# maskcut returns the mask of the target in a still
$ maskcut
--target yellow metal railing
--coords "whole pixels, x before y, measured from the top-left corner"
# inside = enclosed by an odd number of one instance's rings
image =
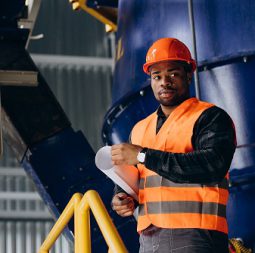
[[[113,10],[110,11],[110,8],[107,9],[102,12],[100,10],[96,10],[87,6],[87,0],[69,0],[70,4],[71,3],[74,10],[82,9],[103,23],[107,25],[109,30],[107,31],[117,31],[117,24],[114,22],[117,22],[117,14],[115,14]],[[112,20],[115,19],[116,19],[116,21]],[[114,16],[116,15],[116,17]],[[104,13],[105,12],[107,13]]]
[[[89,190],[83,195],[79,193],[74,194],[50,232],[40,248],[39,253],[48,253],[51,248],[72,217],[74,215],[74,253],[91,253],[90,219],[89,214],[90,210],[91,210],[96,220],[109,248],[109,253],[126,253],[128,252],[113,223],[100,197],[97,192],[93,190]]]

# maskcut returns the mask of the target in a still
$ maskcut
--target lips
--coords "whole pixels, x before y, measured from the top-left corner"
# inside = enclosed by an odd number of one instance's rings
[[[177,91],[173,89],[170,89],[166,90],[160,90],[159,92],[159,96],[166,98],[169,97],[173,96],[176,92]]]

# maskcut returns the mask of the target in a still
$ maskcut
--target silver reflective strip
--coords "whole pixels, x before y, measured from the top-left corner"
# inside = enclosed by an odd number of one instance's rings
[[[140,178],[139,187],[139,189],[144,189],[144,183],[145,179],[144,178]]]
[[[139,206],[139,210],[138,211],[139,215],[142,215],[140,216],[145,215],[145,205],[144,204],[140,204]]]
[[[161,187],[159,186],[168,187],[176,187],[185,188],[204,187],[215,187],[224,189],[228,189],[228,181],[225,177],[222,182],[215,184],[216,183],[206,184],[196,184],[180,183],[176,183],[166,179],[162,177],[157,175],[152,175],[154,176],[148,176],[146,179],[145,188]],[[140,179],[140,189],[144,189],[144,181],[145,179],[141,178],[143,179]]]
[[[192,213],[205,214],[216,215],[222,217],[226,217],[226,206],[224,205],[212,202],[206,202],[184,201],[173,201],[171,202],[148,202],[147,205],[147,213],[150,214],[165,214],[170,213],[168,214],[179,213]],[[139,205],[139,215],[144,215],[145,213],[145,209],[144,205]]]

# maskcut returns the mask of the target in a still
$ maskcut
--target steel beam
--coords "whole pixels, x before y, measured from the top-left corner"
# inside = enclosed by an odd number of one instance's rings
[[[27,71],[9,70],[0,70],[0,85],[3,86],[37,86],[38,84],[38,72],[34,71]]]

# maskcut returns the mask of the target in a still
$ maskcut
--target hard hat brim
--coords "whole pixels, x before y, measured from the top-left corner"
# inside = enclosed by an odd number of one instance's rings
[[[191,64],[192,68],[192,72],[194,72],[196,69],[196,64],[195,60],[191,59],[190,61],[185,60],[187,59],[177,58],[169,58],[167,59],[160,60],[158,61],[148,62],[143,65],[143,69],[146,74],[150,75],[150,73],[149,69],[152,65],[163,62],[172,61],[182,61],[188,64]]]

